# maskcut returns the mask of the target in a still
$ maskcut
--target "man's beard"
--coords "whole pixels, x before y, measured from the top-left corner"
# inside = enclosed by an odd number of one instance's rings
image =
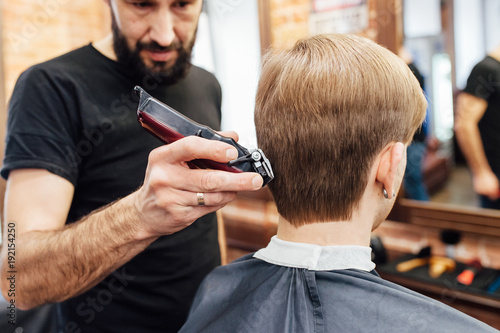
[[[134,50],[130,49],[125,38],[117,26],[114,16],[112,20],[113,44],[114,50],[117,57],[117,61],[130,69],[132,75],[143,80],[152,77],[158,82],[168,84],[174,84],[187,75],[188,72],[191,67],[191,55],[195,40],[196,32],[188,46],[184,47],[181,42],[175,42],[166,48],[153,41],[146,44],[138,41]],[[156,51],[168,51],[177,50],[177,58],[174,64],[169,67],[166,62],[152,61],[152,67],[146,65],[140,54],[141,50]]]

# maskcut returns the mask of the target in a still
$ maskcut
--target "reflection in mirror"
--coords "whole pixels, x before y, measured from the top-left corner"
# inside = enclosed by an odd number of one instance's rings
[[[500,13],[500,2],[487,0],[479,1],[455,0],[424,0],[418,1],[404,0],[403,14],[404,20],[405,48],[411,53],[413,61],[424,78],[425,83],[424,90],[429,101],[428,115],[423,127],[427,137],[427,150],[422,165],[423,180],[428,190],[431,202],[448,204],[457,207],[479,207],[478,195],[473,190],[471,174],[460,150],[457,145],[453,129],[456,110],[455,100],[458,92],[465,87],[466,80],[473,66],[483,58],[494,47],[500,44],[498,13]],[[412,198],[406,194],[405,198]],[[466,25],[460,22],[468,22]]]
[[[453,147],[452,143],[453,131],[453,117],[451,71],[451,62],[450,57],[446,52],[444,32],[447,27],[443,27],[440,0],[429,0],[419,1],[405,0],[404,5],[404,47],[410,54],[410,61],[415,67],[411,69],[416,73],[417,78],[422,77],[420,81],[429,102],[427,117],[422,127],[422,134],[415,137],[414,142],[408,149],[408,159],[405,180],[405,193],[407,198],[426,201],[434,199],[435,194],[446,187],[453,162]],[[417,150],[417,141],[424,141]],[[419,186],[423,188],[419,191],[414,191]]]

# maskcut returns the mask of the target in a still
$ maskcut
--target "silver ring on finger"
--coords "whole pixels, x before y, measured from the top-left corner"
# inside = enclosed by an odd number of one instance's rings
[[[205,198],[204,193],[199,192],[195,195],[197,195],[197,198],[198,206],[205,206]]]

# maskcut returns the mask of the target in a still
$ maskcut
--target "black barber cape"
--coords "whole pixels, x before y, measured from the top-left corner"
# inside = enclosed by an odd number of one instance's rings
[[[283,241],[274,236],[268,247],[215,270],[204,280],[195,298],[188,320],[180,332],[215,332],[267,332],[271,333],[288,332],[314,333],[329,332],[399,332],[440,332],[498,332],[495,329],[444,304],[382,279],[374,270],[375,265],[371,261],[371,248],[358,246],[321,246]]]

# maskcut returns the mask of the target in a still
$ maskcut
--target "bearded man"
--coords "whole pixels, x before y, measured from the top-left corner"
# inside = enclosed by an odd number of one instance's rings
[[[110,7],[112,16],[112,34],[106,38],[30,68],[20,76],[10,101],[6,153],[1,173],[7,180],[5,221],[10,221],[16,234],[16,306],[20,309],[31,309],[43,304],[58,303],[58,322],[60,332],[177,332],[184,322],[199,283],[220,262],[215,211],[234,199],[236,191],[256,190],[262,186],[262,177],[253,173],[235,174],[211,170],[191,170],[185,162],[199,158],[227,162],[237,157],[237,150],[226,144],[192,136],[165,146],[141,128],[136,121],[137,100],[132,92],[135,85],[140,85],[154,96],[198,122],[216,129],[220,126],[221,88],[213,75],[189,63],[203,0],[180,1],[176,0],[105,0]],[[2,255],[2,291],[7,300],[8,290],[8,252],[5,246]],[[200,205],[198,193],[204,193],[204,202]]]

